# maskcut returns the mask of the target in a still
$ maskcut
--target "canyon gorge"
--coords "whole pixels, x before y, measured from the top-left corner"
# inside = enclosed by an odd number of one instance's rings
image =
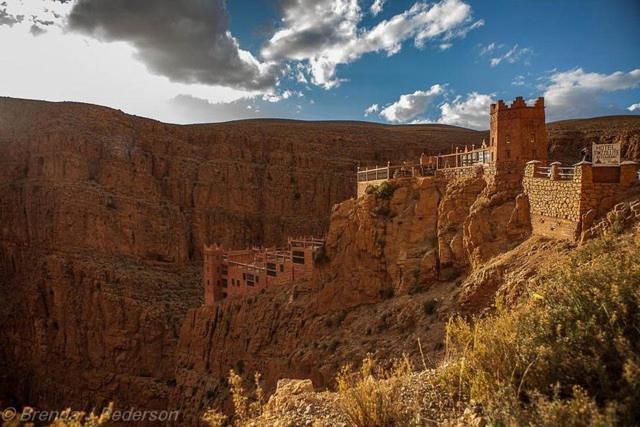
[[[430,178],[402,184],[389,196],[372,193],[355,200],[356,167],[418,158],[422,152],[443,153],[452,147],[482,143],[489,133],[442,125],[391,126],[356,122],[305,122],[281,120],[254,120],[205,125],[170,125],[99,106],[0,98],[0,322],[0,401],[16,405],[27,404],[42,408],[89,408],[113,401],[122,408],[179,409],[187,423],[195,424],[206,407],[229,408],[226,377],[230,368],[248,376],[260,371],[270,392],[279,378],[310,378],[318,389],[331,386],[334,375],[343,364],[361,360],[369,352],[382,359],[404,353],[418,358],[421,345],[430,361],[441,354],[445,323],[452,312],[477,313],[490,307],[497,292],[512,299],[550,253],[567,251],[568,245],[530,236],[526,205],[517,188],[507,190],[478,176],[444,183]],[[204,244],[216,242],[232,248],[278,245],[295,235],[326,236],[326,258],[313,278],[283,290],[270,290],[242,300],[230,300],[213,307],[202,307],[201,251]],[[595,142],[623,142],[623,157],[640,161],[640,117],[604,117],[547,124],[551,158],[567,163],[578,161],[580,149]]]

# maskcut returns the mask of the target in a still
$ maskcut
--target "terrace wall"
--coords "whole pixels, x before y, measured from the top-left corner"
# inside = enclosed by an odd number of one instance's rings
[[[529,200],[532,229],[534,234],[555,238],[574,240],[578,239],[582,231],[590,227],[595,219],[605,214],[618,203],[638,191],[638,182],[637,175],[638,165],[633,162],[624,162],[621,166],[608,170],[595,168],[588,162],[580,162],[572,168],[561,168],[559,163],[553,163],[547,168],[543,168],[541,161],[531,161],[526,166],[523,181],[523,189]],[[612,182],[616,176],[618,181]]]

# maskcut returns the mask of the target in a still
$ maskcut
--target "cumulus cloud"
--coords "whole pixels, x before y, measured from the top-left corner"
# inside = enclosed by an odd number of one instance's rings
[[[386,0],[375,0],[370,9],[373,16],[377,16],[383,9],[384,3],[385,5]]]
[[[409,9],[387,20],[383,20],[371,28],[364,28],[360,26],[364,16],[357,0],[283,0],[282,7],[283,18],[280,26],[261,51],[263,57],[269,60],[288,60],[305,61],[308,65],[307,71],[311,78],[311,82],[327,89],[334,87],[342,81],[336,77],[336,69],[338,65],[351,63],[368,53],[381,52],[392,55],[400,51],[405,41],[412,40],[417,47],[422,47],[429,41],[438,41],[445,44],[456,38],[463,37],[471,30],[483,25],[483,21],[472,22],[471,6],[460,0],[444,0],[432,5],[422,1],[416,3]]]
[[[632,112],[639,111],[640,111],[640,101],[639,103],[633,104],[628,107],[627,106],[627,110]]]
[[[492,95],[473,92],[467,95],[466,98],[458,97],[451,103],[447,102],[440,106],[441,115],[438,121],[440,123],[459,126],[476,129],[487,129],[489,126],[489,109],[492,102]]]
[[[375,114],[380,110],[380,108],[378,104],[373,104],[366,109],[365,108],[364,116],[366,117],[370,115]]]
[[[219,85],[250,90],[265,90],[275,85],[280,69],[277,64],[270,62],[261,62],[249,52],[241,49],[238,42],[229,31],[229,18],[223,0],[178,0],[166,1],[144,0],[77,0],[68,18],[69,28],[104,41],[122,41],[131,44],[135,49],[137,57],[154,73],[167,77],[175,82]]]
[[[609,74],[586,72],[581,68],[576,68],[571,70],[553,73],[544,84],[539,87],[544,93],[545,101],[550,117],[554,119],[561,118],[569,118],[608,113],[618,113],[625,110],[619,108],[612,108],[604,105],[601,98],[608,93],[640,87],[640,69],[635,69],[628,72],[619,71]]]
[[[412,120],[424,113],[428,107],[436,98],[442,94],[444,90],[443,86],[437,84],[424,91],[417,91],[411,94],[400,95],[399,100],[385,107],[380,113],[380,117],[390,122],[404,123]]]

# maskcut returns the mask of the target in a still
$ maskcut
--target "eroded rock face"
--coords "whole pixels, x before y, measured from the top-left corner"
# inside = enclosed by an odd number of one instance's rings
[[[253,297],[240,300],[229,300],[212,307],[203,307],[189,311],[183,325],[177,347],[176,385],[170,403],[171,408],[181,411],[184,425],[195,425],[206,408],[214,407],[231,413],[231,403],[226,379],[231,368],[243,376],[249,389],[254,372],[261,372],[265,390],[270,394],[275,390],[278,380],[283,378],[310,379],[316,390],[334,386],[334,376],[342,366],[349,363],[358,365],[369,352],[378,360],[391,360],[405,353],[417,363],[421,360],[419,340],[426,358],[434,361],[441,352],[447,314],[452,308],[456,287],[445,282],[417,293],[341,309],[319,309],[318,294],[312,283],[300,284],[292,288],[269,288]]]
[[[230,247],[281,243],[292,235],[322,235],[327,230],[331,206],[355,194],[355,170],[357,163],[372,164],[415,158],[430,145],[437,151],[456,143],[473,143],[479,133],[445,126],[399,127],[352,123],[313,123],[267,120],[212,125],[176,126],[131,116],[108,108],[74,103],[51,103],[0,98],[0,323],[0,398],[44,408],[93,406],[103,400],[114,400],[122,407],[152,408],[165,406],[175,383],[175,349],[180,326],[187,309],[201,306],[199,257],[203,243],[218,242]]]
[[[316,279],[324,288],[319,297],[320,309],[344,308],[370,302],[376,302],[394,295],[399,295],[424,286],[438,277],[437,245],[439,191],[435,178],[427,177],[414,180],[400,180],[391,185],[398,186],[389,198],[372,192],[359,199],[352,199],[335,207],[331,217],[331,225],[327,236],[325,248],[329,262],[321,267]]]

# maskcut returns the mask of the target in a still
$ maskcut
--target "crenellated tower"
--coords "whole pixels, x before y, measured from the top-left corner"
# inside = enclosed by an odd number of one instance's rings
[[[548,143],[545,122],[545,115],[544,98],[539,97],[532,106],[528,106],[522,97],[517,97],[509,106],[501,100],[490,106],[490,137],[489,146],[491,153],[491,159],[495,163],[497,171],[511,170],[515,172],[522,171],[527,161],[538,160],[546,163],[548,159]]]

